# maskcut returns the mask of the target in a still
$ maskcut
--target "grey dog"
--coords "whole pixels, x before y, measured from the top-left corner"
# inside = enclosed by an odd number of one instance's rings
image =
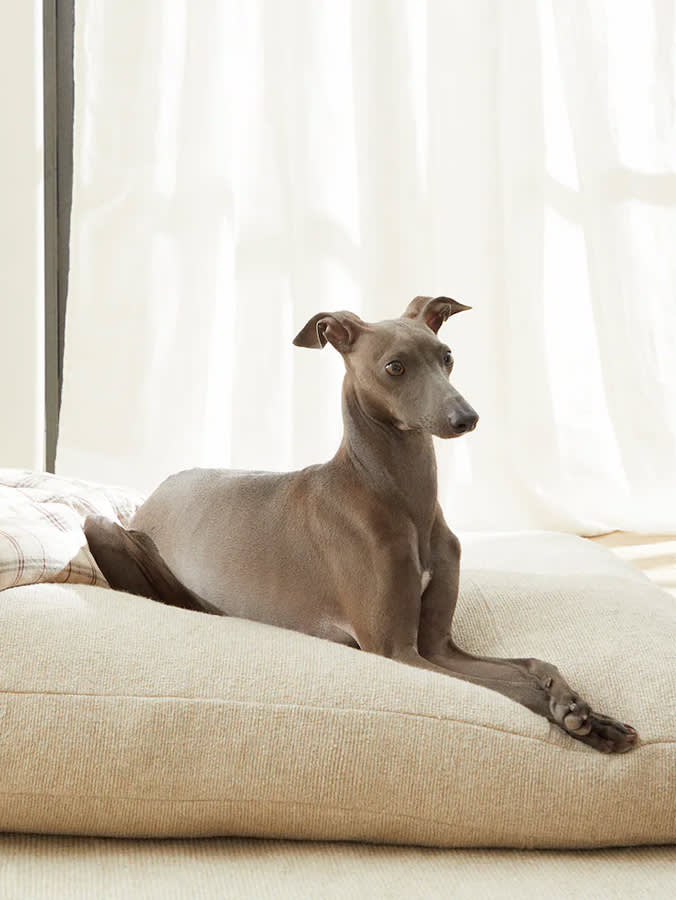
[[[561,727],[568,735],[603,752],[626,752],[637,743],[636,729],[594,711],[566,682],[555,666],[534,658],[503,659],[471,655],[458,647],[450,633],[459,585],[460,543],[446,523],[437,498],[437,470],[432,435],[450,439],[473,431],[479,417],[449,381],[454,356],[436,334],[446,319],[468,307],[447,297],[415,297],[400,318],[369,324],[351,312],[317,313],[294,339],[296,346],[319,349],[330,343],[343,357],[345,368],[342,401],[344,436],[332,460],[291,473],[266,473],[208,469],[192,469],[167,478],[137,511],[129,530],[100,517],[89,517],[84,528],[93,555],[111,587],[185,608],[252,619],[349,645],[417,667],[469,681],[502,693]]]

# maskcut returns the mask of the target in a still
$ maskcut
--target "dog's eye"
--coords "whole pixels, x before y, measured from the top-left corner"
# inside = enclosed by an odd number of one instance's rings
[[[403,364],[398,360],[394,360],[389,362],[385,366],[386,371],[391,375],[397,376],[405,374],[405,368]]]
[[[453,357],[451,351],[447,349],[443,356],[443,361],[445,366],[450,367],[453,361]]]

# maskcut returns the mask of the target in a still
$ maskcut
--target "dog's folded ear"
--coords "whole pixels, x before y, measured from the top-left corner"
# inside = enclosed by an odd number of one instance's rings
[[[349,352],[359,334],[368,327],[359,317],[349,311],[340,311],[331,313],[326,312],[318,313],[310,319],[293,340],[293,345],[314,349],[322,349],[328,341],[341,353]]]
[[[424,322],[430,329],[436,333],[444,322],[452,315],[472,308],[450,298],[441,296],[439,297],[417,296],[410,303],[403,314],[402,318],[418,319]]]

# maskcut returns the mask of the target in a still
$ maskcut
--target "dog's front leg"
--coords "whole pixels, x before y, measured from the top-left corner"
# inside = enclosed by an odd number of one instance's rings
[[[462,650],[455,643],[451,634],[452,617],[456,606],[459,579],[460,547],[458,540],[447,527],[439,513],[432,534],[432,577],[421,601],[418,653],[430,663],[451,675],[497,691],[552,721],[573,737],[603,752],[624,752],[636,745],[637,733],[632,727],[596,712],[571,688],[554,665],[535,658],[505,659],[473,655]]]

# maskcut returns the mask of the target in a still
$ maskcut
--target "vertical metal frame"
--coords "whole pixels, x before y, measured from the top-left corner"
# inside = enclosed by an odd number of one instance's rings
[[[45,393],[46,471],[54,472],[62,385],[66,304],[68,285],[71,201],[72,201],[74,72],[73,67],[74,0],[43,0],[44,197],[45,297]]]

